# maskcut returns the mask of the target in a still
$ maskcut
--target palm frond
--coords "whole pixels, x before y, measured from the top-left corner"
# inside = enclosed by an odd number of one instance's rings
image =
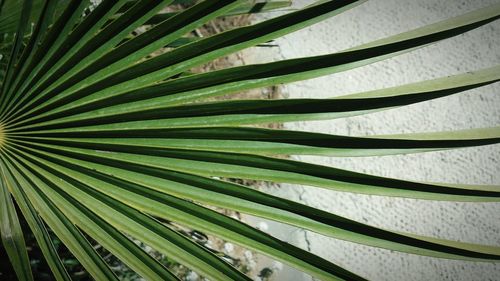
[[[440,239],[378,228],[225,180],[231,178],[309,185],[345,192],[449,201],[499,202],[500,186],[418,182],[377,176],[286,159],[282,155],[316,155],[346,157],[418,153],[500,143],[500,127],[420,134],[350,136],[247,127],[267,123],[341,118],[375,112],[440,98],[499,82],[500,66],[416,83],[325,99],[235,100],[209,100],[215,97],[261,87],[293,82],[346,71],[403,54],[484,26],[500,17],[500,4],[335,53],[184,75],[192,68],[252,46],[261,44],[342,13],[363,3],[355,0],[320,1],[300,10],[294,10],[266,21],[195,39],[186,35],[209,21],[222,17],[269,11],[289,7],[290,1],[255,2],[246,0],[192,1],[106,0],[91,9],[87,1],[0,1],[0,79],[0,231],[3,245],[19,280],[33,280],[20,220],[27,222],[56,280],[72,280],[50,236],[53,232],[95,280],[118,280],[117,275],[92,244],[89,237],[146,280],[179,280],[175,273],[136,244],[139,240],[162,254],[212,280],[251,280],[246,275],[212,251],[163,222],[168,221],[215,236],[268,256],[322,280],[360,280],[364,278],[335,264],[216,211],[216,207],[261,217],[312,231],[329,237],[402,252],[442,258],[476,261],[500,261],[500,248]]]

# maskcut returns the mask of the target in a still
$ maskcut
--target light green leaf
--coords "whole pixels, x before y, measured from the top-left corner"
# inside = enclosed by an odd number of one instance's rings
[[[4,164],[7,162],[6,158],[2,156],[0,163],[1,166],[8,183],[12,188],[11,192],[13,197],[16,201],[23,215],[31,229],[42,252],[54,276],[57,281],[69,281],[71,280],[62,262],[57,253],[50,236],[42,220],[27,197],[25,193],[21,187]]]
[[[10,188],[6,178],[5,172],[2,166],[0,182],[0,233],[1,239],[4,249],[5,249],[17,276],[19,280],[24,281],[34,280],[33,279],[31,268],[22,229],[17,215],[15,206],[9,191]]]

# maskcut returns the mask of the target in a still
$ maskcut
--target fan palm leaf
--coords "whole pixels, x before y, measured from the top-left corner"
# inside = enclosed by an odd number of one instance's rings
[[[451,95],[500,81],[500,66],[428,81],[326,99],[234,100],[212,98],[256,88],[303,80],[345,71],[397,56],[480,27],[500,18],[499,4],[336,53],[183,75],[192,68],[249,47],[264,43],[339,14],[365,2],[355,0],[325,1],[249,26],[240,27],[204,38],[184,37],[205,22],[225,16],[268,11],[289,6],[290,1],[268,1],[263,3],[241,0],[204,1],[176,11],[165,12],[165,8],[183,1],[106,0],[94,7],[86,1],[0,1],[1,65],[0,80],[0,230],[2,242],[19,280],[33,280],[21,222],[26,220],[56,280],[72,280],[59,256],[51,233],[55,234],[95,280],[118,280],[116,274],[89,241],[89,237],[146,280],[179,280],[176,275],[134,242],[141,241],[162,254],[212,280],[251,280],[247,276],[210,250],[163,222],[167,221],[201,231],[261,253],[323,280],[365,280],[361,276],[214,210],[218,207],[281,222],[342,240],[409,253],[443,258],[482,261],[500,260],[500,248],[421,236],[378,228],[224,180],[234,178],[300,184],[347,192],[434,200],[492,202],[500,201],[500,186],[418,182],[377,176],[286,159],[282,155],[317,155],[341,157],[402,154],[494,144],[500,142],[500,128],[481,128],[463,131],[359,137],[260,128],[253,125],[268,123],[341,118],[380,111]]]

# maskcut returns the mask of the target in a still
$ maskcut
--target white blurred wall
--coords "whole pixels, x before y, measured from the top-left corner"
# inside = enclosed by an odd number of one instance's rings
[[[318,188],[283,185],[281,187],[267,188],[269,192],[366,223],[386,228],[445,238],[500,246],[500,203],[483,204],[438,202],[368,196],[334,192]],[[277,40],[279,48],[262,48],[251,51],[247,56],[247,63],[330,53],[451,17],[497,2],[493,0],[372,0],[346,13]],[[289,98],[321,97],[325,98],[353,92],[386,87],[474,70],[500,64],[500,20],[466,34],[405,55],[356,70],[284,86],[283,91]],[[453,96],[374,114],[337,120],[286,124],[286,128],[336,134],[361,135],[418,132],[500,126],[500,83]],[[357,245],[269,222],[268,231],[273,234],[373,280],[500,280],[500,264],[454,261],[415,256]],[[301,160],[385,176],[414,180],[462,183],[500,184],[500,145],[414,155],[359,158],[298,157]],[[308,276],[285,267],[276,280],[311,280]],[[314,2],[308,0],[294,0],[296,8]]]

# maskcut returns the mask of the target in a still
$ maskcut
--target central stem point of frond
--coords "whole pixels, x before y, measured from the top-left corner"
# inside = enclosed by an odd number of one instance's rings
[[[4,147],[3,146],[5,137],[3,124],[0,123],[0,148]]]

